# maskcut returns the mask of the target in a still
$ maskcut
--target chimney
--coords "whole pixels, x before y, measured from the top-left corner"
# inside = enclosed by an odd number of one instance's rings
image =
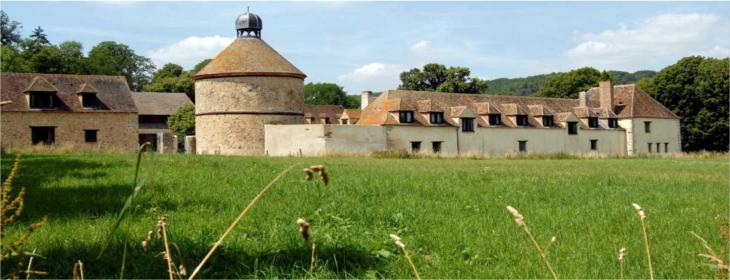
[[[371,91],[363,91],[361,94],[361,104],[360,109],[362,109],[366,108],[369,104],[369,100],[372,93]]]
[[[599,82],[599,92],[600,108],[609,110],[613,112],[613,86],[611,80],[607,80]]]
[[[584,91],[583,91],[579,93],[579,102],[578,107],[589,107],[588,97],[586,92]]]

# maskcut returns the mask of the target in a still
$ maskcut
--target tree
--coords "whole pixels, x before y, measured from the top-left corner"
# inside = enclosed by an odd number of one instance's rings
[[[194,67],[191,71],[193,75],[196,74],[205,67],[209,63],[213,60],[211,59],[205,59],[203,60],[194,66]]]
[[[137,91],[142,89],[145,84],[149,83],[151,73],[155,68],[150,59],[136,54],[135,52],[126,45],[110,41],[104,41],[93,47],[89,53],[88,60],[88,64],[91,73],[109,75],[121,75],[125,76],[131,89]]]
[[[157,70],[153,75],[153,81],[156,80],[163,78],[176,77],[178,77],[182,75],[184,71],[183,67],[177,64],[169,63],[164,65],[161,69]]]
[[[178,137],[178,139],[182,139],[184,136],[191,135],[195,135],[195,107],[192,105],[185,105],[180,107],[177,112],[169,117],[168,122],[168,126]]]
[[[11,45],[2,45],[0,48],[0,53],[2,56],[2,63],[0,63],[0,71],[5,72],[31,72],[28,68],[24,58],[18,51],[18,50]]]
[[[465,67],[447,67],[441,64],[432,63],[424,65],[423,70],[416,68],[400,73],[401,84],[398,89],[414,90],[433,91],[461,93],[478,93],[486,91],[487,87],[487,81],[476,78],[470,77],[470,69]]]
[[[348,107],[348,103],[349,101],[343,87],[333,83],[309,83],[304,86],[304,100],[305,104],[335,105],[341,105],[344,107]]]
[[[683,58],[676,63],[661,70],[653,79],[640,83],[640,87],[649,93],[681,118],[682,150],[689,151],[707,150],[714,151],[728,151],[728,119],[729,107],[728,103],[730,83],[728,79],[730,72],[730,58],[720,59],[693,56]]]
[[[63,73],[64,65],[60,50],[56,46],[50,45],[41,45],[34,51],[36,52],[27,51],[26,57],[26,61],[30,71],[40,73]]]
[[[0,10],[0,44],[5,45],[13,45],[18,43],[21,39],[20,30],[22,27],[20,23],[16,21],[10,21],[9,17],[4,11]]]
[[[83,47],[81,43],[76,41],[65,41],[58,45],[59,52],[61,57],[62,64],[62,68],[61,72],[69,74],[88,74],[88,68],[86,59],[83,53]]]
[[[179,65],[171,63],[166,64],[160,69],[153,74],[153,77],[151,82],[143,86],[144,91],[157,92],[183,92],[193,100],[194,100],[194,82],[192,78],[192,73],[184,71],[183,67]]]
[[[50,42],[47,38],[47,34],[45,34],[44,30],[39,26],[37,26],[32,32],[30,36],[29,37],[31,38],[37,43],[41,45],[48,45],[51,43]]]
[[[577,98],[579,92],[584,91],[590,88],[598,85],[598,83],[601,79],[601,72],[591,67],[585,67],[563,73],[553,76],[545,80],[541,87],[535,95],[536,96],[544,97],[567,98]]]

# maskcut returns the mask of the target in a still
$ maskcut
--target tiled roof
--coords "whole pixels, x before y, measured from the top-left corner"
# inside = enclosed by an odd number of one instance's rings
[[[3,101],[9,100],[13,102],[3,106],[2,111],[29,111],[29,105],[25,96],[25,92],[32,91],[55,92],[59,102],[56,111],[65,112],[138,112],[124,77],[118,76],[88,75],[50,74],[30,73],[13,73],[5,72],[0,74],[0,87],[1,97]],[[92,89],[96,91],[96,96],[103,105],[101,109],[83,109],[78,94],[83,88],[84,92]]]
[[[345,109],[340,105],[317,105],[305,104],[303,108],[304,113],[306,118],[313,117],[319,119],[327,117],[332,121],[338,120]]]
[[[347,116],[350,119],[358,119],[360,118],[361,110],[359,109],[344,109],[343,116]]]
[[[614,86],[614,111],[619,118],[661,118],[678,119],[679,117],[634,84],[618,85]],[[592,107],[599,107],[598,98],[599,89],[596,87],[587,91],[589,98]]]
[[[273,76],[292,77],[304,79],[307,76],[297,68],[264,41],[258,38],[237,38],[228,46],[222,51],[208,64],[195,75],[195,79],[201,79],[221,77],[254,76]]]
[[[194,105],[185,93],[174,93],[152,92],[133,92],[132,95],[134,101],[138,109],[139,115],[167,115],[167,116],[175,114],[179,108],[185,105]]]

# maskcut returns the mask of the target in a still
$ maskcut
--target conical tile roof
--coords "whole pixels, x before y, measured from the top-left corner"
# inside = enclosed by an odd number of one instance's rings
[[[194,76],[196,80],[211,78],[228,77],[253,76],[267,76],[290,77],[305,79],[306,75],[283,57],[264,41],[258,38],[246,37],[236,39],[220,53],[205,67]]]

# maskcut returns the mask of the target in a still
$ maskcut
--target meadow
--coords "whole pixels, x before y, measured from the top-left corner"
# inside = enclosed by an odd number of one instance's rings
[[[705,238],[720,255],[728,257],[728,159],[674,158],[574,159],[389,159],[346,157],[316,158],[283,158],[165,155],[156,155],[147,181],[121,228],[113,235],[109,248],[98,258],[123,203],[132,192],[136,155],[25,153],[14,186],[27,188],[23,218],[5,230],[9,239],[17,237],[25,227],[48,214],[48,224],[36,231],[25,244],[25,251],[38,250],[33,269],[50,272],[49,278],[70,278],[75,261],[83,260],[85,278],[119,278],[125,239],[128,246],[124,277],[141,278],[168,278],[161,242],[154,241],[146,252],[140,244],[151,230],[155,230],[158,214],[166,216],[169,237],[177,252],[173,257],[191,272],[217,239],[259,190],[289,165],[298,164],[268,191],[224,242],[200,273],[199,278],[413,278],[412,269],[388,235],[395,232],[402,238],[422,278],[551,278],[536,249],[505,208],[508,204],[520,210],[538,242],[548,247],[547,254],[559,278],[619,278],[618,250],[624,246],[628,253],[624,265],[626,278],[648,278],[648,272],[640,220],[630,203],[639,203],[645,210],[655,278],[714,278],[718,269],[696,254],[706,252],[701,243],[689,233],[694,232]],[[327,187],[317,181],[305,181],[302,169],[314,164],[325,164],[331,180]],[[316,261],[310,268],[311,246],[299,234],[298,217],[311,223],[311,240],[317,244]],[[4,155],[1,166],[4,180],[15,157]],[[13,268],[3,263],[2,271]]]

